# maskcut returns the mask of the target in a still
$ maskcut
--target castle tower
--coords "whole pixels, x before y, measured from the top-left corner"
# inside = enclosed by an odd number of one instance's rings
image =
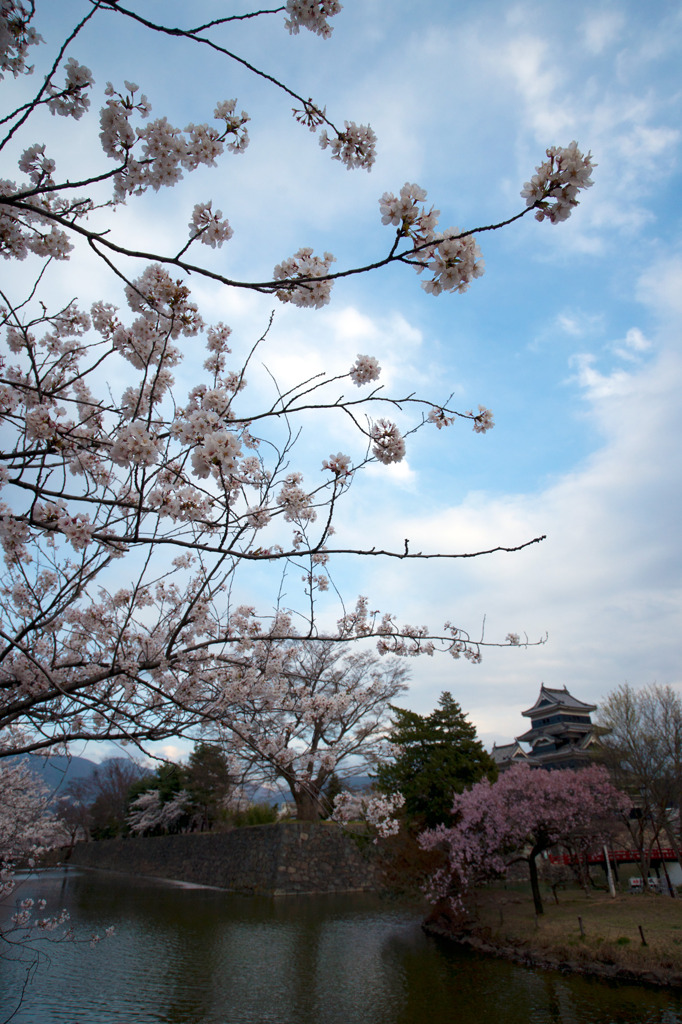
[[[531,747],[527,761],[530,765],[548,769],[575,768],[583,767],[590,760],[588,748],[595,740],[594,729],[590,716],[596,709],[596,705],[587,704],[573,697],[565,687],[561,690],[549,688],[542,684],[539,696],[534,705],[521,714],[531,720],[531,728],[516,739],[518,743],[528,743]]]

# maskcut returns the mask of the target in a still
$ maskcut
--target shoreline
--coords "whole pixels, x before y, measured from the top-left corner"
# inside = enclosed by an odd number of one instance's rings
[[[477,953],[511,961],[521,966],[537,969],[557,971],[564,974],[577,974],[602,980],[619,982],[625,984],[634,984],[657,988],[670,988],[677,991],[682,991],[682,969],[675,971],[661,969],[657,971],[646,969],[639,970],[629,967],[592,961],[591,963],[567,959],[531,949],[504,945],[499,945],[475,935],[466,933],[454,934],[429,925],[425,921],[421,927],[428,934],[468,948]]]
[[[433,908],[432,912],[422,923],[422,928],[426,934],[467,948],[477,953],[510,961],[532,969],[554,971],[565,974],[574,974],[620,984],[631,984],[658,989],[668,989],[678,992],[682,991],[682,962],[677,958],[675,964],[666,956],[667,962],[653,961],[659,955],[652,949],[643,950],[643,964],[635,963],[642,947],[624,952],[618,946],[597,940],[601,945],[575,945],[569,950],[565,943],[554,943],[546,937],[534,941],[533,934],[527,927],[523,934],[500,935],[498,929],[484,924],[474,918],[453,912],[452,908],[442,903]]]

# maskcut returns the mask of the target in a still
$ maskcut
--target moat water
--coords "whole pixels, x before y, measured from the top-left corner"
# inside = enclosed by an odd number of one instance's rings
[[[426,937],[419,925],[424,908],[365,895],[285,898],[239,897],[215,890],[186,887],[123,875],[55,869],[23,882],[19,896],[48,899],[48,910],[68,909],[77,941],[56,943],[40,938],[27,945],[0,948],[0,1022],[19,1024],[352,1024],[631,1024],[682,1024],[682,994],[606,983],[525,968],[464,951],[443,940]],[[115,925],[115,934],[92,949],[88,937]],[[28,968],[33,971],[21,997]]]

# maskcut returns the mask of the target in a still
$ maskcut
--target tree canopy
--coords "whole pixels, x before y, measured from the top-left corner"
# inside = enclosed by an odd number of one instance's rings
[[[513,861],[525,860],[528,865],[536,913],[543,914],[543,907],[538,882],[536,856],[558,843],[585,849],[611,835],[619,817],[629,805],[629,799],[614,787],[604,767],[594,765],[584,769],[549,771],[518,765],[505,772],[492,785],[487,778],[454,797],[452,810],[455,821],[451,827],[440,826],[425,832],[419,839],[425,849],[445,849],[448,860],[447,867],[439,871],[433,879],[432,890],[434,897],[449,896],[459,900],[469,886],[477,881],[504,873]]]
[[[390,702],[405,690],[410,668],[397,658],[380,659],[372,651],[358,651],[348,654],[332,643],[302,641],[291,646],[290,656],[277,674],[271,672],[267,686],[245,697],[241,705],[226,707],[219,723],[211,731],[221,737],[240,782],[283,783],[295,801],[297,816],[302,820],[316,820],[330,810],[322,795],[335,774],[340,772],[344,777],[365,773],[373,763],[382,745]]]
[[[449,692],[443,692],[434,711],[427,715],[391,706],[393,720],[388,739],[394,752],[392,760],[381,762],[376,771],[377,788],[387,794],[402,793],[406,815],[423,827],[449,822],[452,815],[453,795],[485,778],[493,782],[497,776],[497,767],[476,736],[476,730]]]
[[[596,721],[600,741],[594,748],[596,758],[607,767],[617,785],[631,795],[634,805],[633,813],[626,818],[627,827],[640,856],[642,875],[648,877],[652,853],[661,834],[672,847],[682,866],[679,838],[673,825],[672,817],[682,804],[682,697],[672,686],[650,685],[637,690],[626,683],[610,693],[599,707]]]

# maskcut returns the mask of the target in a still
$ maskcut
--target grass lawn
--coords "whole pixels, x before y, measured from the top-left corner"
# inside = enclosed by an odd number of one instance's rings
[[[654,894],[620,894],[614,899],[608,893],[592,892],[587,896],[581,888],[568,888],[558,893],[558,905],[550,893],[544,900],[545,913],[536,918],[529,886],[518,885],[505,888],[500,884],[479,889],[475,892],[468,908],[474,920],[472,932],[478,938],[497,946],[511,946],[520,952],[526,950],[541,957],[586,965],[590,962],[616,966],[641,972],[657,971],[682,972],[682,900]],[[646,944],[642,943],[641,926]]]

